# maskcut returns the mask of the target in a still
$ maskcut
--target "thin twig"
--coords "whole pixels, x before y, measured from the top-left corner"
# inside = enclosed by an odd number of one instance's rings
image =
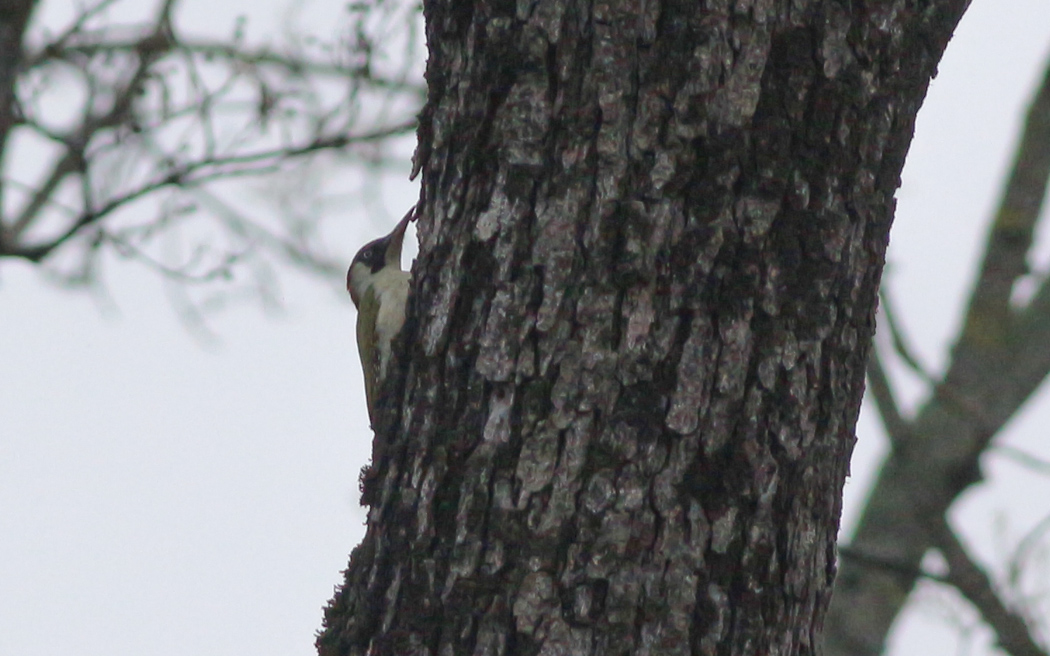
[[[1000,455],[1031,470],[1041,473],[1050,474],[1050,460],[1043,459],[1012,446],[995,444],[990,446],[988,450],[993,453]]]
[[[921,567],[916,567],[906,563],[900,562],[871,553],[863,551],[849,545],[838,545],[838,554],[843,558],[864,566],[899,574],[908,578],[924,578],[936,582],[947,583],[946,577],[929,572]]]
[[[1015,581],[1019,580],[1026,561],[1046,532],[1050,531],[1050,515],[1037,522],[1019,542],[1010,560],[1008,571],[1009,580]]]
[[[947,582],[957,589],[981,614],[987,624],[995,631],[999,645],[1012,656],[1048,656],[1048,652],[1035,643],[1026,621],[1021,615],[1007,607],[996,591],[990,578],[968,553],[949,526],[943,522],[934,528],[937,547],[944,557],[948,565],[948,573],[945,578]]]
[[[80,34],[88,21],[100,14],[117,0],[102,0],[93,6],[88,7],[55,39],[43,47],[41,53],[51,53],[60,52],[75,35]],[[34,57],[28,57],[26,64],[31,67],[37,63]]]
[[[200,273],[191,273],[192,270],[203,255],[202,251],[196,252],[192,258],[181,266],[175,267],[164,264],[119,235],[102,231],[102,240],[113,245],[118,254],[126,258],[135,260],[162,274],[167,278],[178,282],[199,284],[211,282],[220,279],[228,279],[231,275],[232,267],[245,256],[244,252],[226,254],[223,258],[221,263],[212,266]]]
[[[412,124],[406,123],[401,125],[361,135],[351,136],[340,135],[316,140],[309,144],[292,148],[267,150],[254,153],[201,160],[176,167],[163,176],[154,179],[116,198],[110,200],[94,211],[84,212],[65,230],[56,237],[44,243],[19,247],[9,244],[6,254],[38,262],[71,238],[86,226],[97,222],[120,207],[162,188],[172,186],[194,187],[216,179],[225,179],[274,171],[282,162],[322,150],[343,148],[352,144],[381,140],[406,131]],[[243,168],[249,165],[255,168]]]
[[[872,395],[878,412],[890,441],[895,446],[906,442],[911,435],[911,425],[902,415],[892,389],[890,381],[884,369],[877,344],[873,343],[867,367],[868,388]]]
[[[881,288],[880,293],[880,307],[886,320],[885,324],[889,330],[894,350],[905,364],[926,383],[932,387],[939,383],[936,379],[914,354],[904,335],[901,327],[898,321],[893,302],[885,288]]]

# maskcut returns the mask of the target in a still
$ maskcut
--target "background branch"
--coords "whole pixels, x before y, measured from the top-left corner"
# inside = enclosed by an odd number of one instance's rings
[[[53,153],[44,172],[29,178],[17,168],[5,172],[0,192],[12,196],[0,221],[0,255],[48,265],[63,251],[81,263],[68,279],[82,284],[95,269],[89,262],[107,249],[124,259],[139,259],[154,271],[178,281],[219,281],[223,278],[166,264],[158,240],[166,230],[186,230],[190,223],[183,215],[177,220],[156,206],[180,206],[210,228],[200,247],[215,241],[213,232],[234,230],[218,199],[232,189],[228,182],[284,174],[319,156],[331,153],[330,166],[382,167],[393,139],[412,132],[424,88],[408,62],[392,66],[391,48],[414,48],[401,34],[412,34],[419,8],[395,3],[365,11],[351,8],[347,16],[350,28],[328,42],[313,38],[282,47],[248,42],[239,23],[228,42],[180,32],[172,1],[164,2],[149,21],[136,25],[112,23],[110,14],[121,9],[122,0],[101,0],[86,7],[56,34],[33,44],[21,58],[24,22],[17,33],[19,48],[9,90],[19,89],[17,125],[40,147]],[[299,223],[270,215],[269,238],[248,242],[234,231],[227,241],[240,245],[217,260],[219,269],[246,264],[245,247],[262,249],[307,271],[335,279],[332,264],[308,243],[279,231]],[[128,218],[143,211],[155,214],[151,229],[125,229]],[[203,189],[210,202],[196,203]]]
[[[945,580],[954,587],[978,610],[985,621],[996,634],[999,645],[1007,652],[1015,656],[1047,656],[1048,652],[1037,644],[1032,637],[1032,631],[1023,617],[1009,608],[1000,598],[989,577],[968,553],[955,534],[945,522],[939,522],[934,529],[937,546],[947,562],[948,570]]]

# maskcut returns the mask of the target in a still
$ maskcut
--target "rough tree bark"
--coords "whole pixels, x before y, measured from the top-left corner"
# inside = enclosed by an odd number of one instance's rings
[[[418,164],[423,175],[420,244],[401,362],[385,386],[372,467],[364,478],[364,501],[371,505],[367,532],[331,605],[318,643],[320,654],[814,654],[835,570],[835,540],[896,188],[917,110],[966,0],[663,2],[540,0],[532,3],[426,2],[429,100],[421,119]]]

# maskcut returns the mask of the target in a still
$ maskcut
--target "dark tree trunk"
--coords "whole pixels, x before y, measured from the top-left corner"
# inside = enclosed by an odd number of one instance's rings
[[[399,371],[385,385],[374,463],[365,480],[365,500],[372,506],[366,539],[356,550],[318,641],[321,654],[813,654],[835,571],[835,540],[896,187],[919,104],[966,0],[661,2],[427,2],[429,101],[421,119],[419,161],[423,177],[419,252]]]

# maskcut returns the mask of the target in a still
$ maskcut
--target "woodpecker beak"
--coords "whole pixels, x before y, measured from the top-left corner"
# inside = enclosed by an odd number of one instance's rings
[[[414,207],[398,223],[388,237],[389,241],[385,254],[385,260],[386,266],[393,266],[400,270],[400,262],[404,236],[406,231],[407,227],[414,215]]]

